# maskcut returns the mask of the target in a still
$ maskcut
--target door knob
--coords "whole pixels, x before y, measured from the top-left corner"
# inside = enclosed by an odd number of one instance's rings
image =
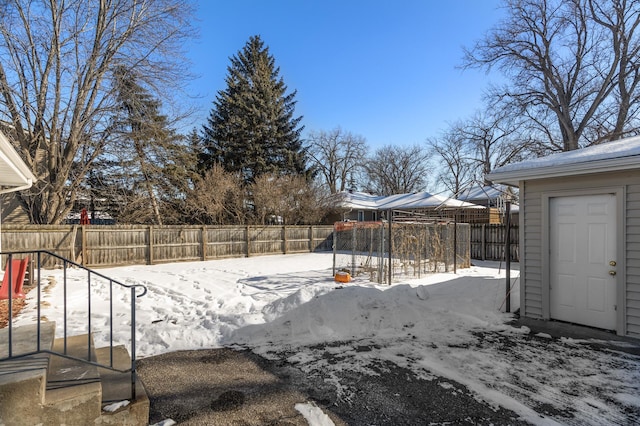
[[[614,276],[616,275],[616,271],[612,270],[610,270],[609,273],[609,275]]]
[[[609,262],[609,265],[613,267],[617,265],[616,261],[613,261],[613,260]]]

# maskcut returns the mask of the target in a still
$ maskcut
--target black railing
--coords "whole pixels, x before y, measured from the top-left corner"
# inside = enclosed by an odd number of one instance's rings
[[[41,353],[46,353],[59,356],[116,372],[131,374],[131,399],[135,401],[136,375],[136,299],[145,295],[147,291],[145,286],[139,284],[127,285],[49,251],[41,250],[34,251],[16,251],[0,253],[0,259],[6,258],[8,281],[8,346],[7,357],[0,357],[0,361],[20,358]],[[31,256],[31,262],[36,264],[31,268],[32,274],[29,278],[37,291],[37,311],[36,340],[35,351],[28,351],[17,354],[13,354],[13,314],[12,310],[14,294],[13,275],[19,272],[14,270],[13,259]],[[63,352],[47,349],[41,347],[42,332],[41,328],[42,318],[41,312],[42,292],[42,269],[46,268],[63,268]],[[68,316],[67,271],[70,267],[87,271],[87,352],[86,357],[73,356],[68,353],[67,341],[68,337]],[[92,277],[104,280],[109,283],[109,302],[108,332],[109,362],[105,364],[92,359]],[[113,350],[114,346],[114,299],[113,295],[114,285],[130,292],[130,306],[131,324],[130,331],[131,353],[131,363],[129,368],[121,369],[115,367]],[[135,293],[141,289],[140,295]]]

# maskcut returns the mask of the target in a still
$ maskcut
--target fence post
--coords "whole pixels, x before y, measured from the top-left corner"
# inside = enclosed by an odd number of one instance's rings
[[[203,225],[201,229],[201,242],[202,246],[201,250],[202,254],[202,260],[205,261],[207,260],[207,230],[205,225]]]
[[[247,225],[246,228],[246,256],[249,257],[250,257],[251,252],[250,249],[250,225]]]
[[[154,261],[153,256],[153,248],[154,250],[153,243],[153,225],[149,225],[148,232],[148,248],[149,252],[148,256],[149,260],[149,264],[152,265]]]
[[[481,228],[482,233],[481,240],[481,258],[484,262],[486,259],[486,225],[482,223],[482,230]]]
[[[357,223],[353,225],[352,232],[352,261],[351,272],[351,276],[354,277],[356,276],[356,246],[357,240],[356,235],[357,229]]]
[[[86,225],[82,225],[81,230],[81,240],[82,260],[82,265],[88,265],[87,250],[86,229]]]
[[[450,241],[449,222],[448,222],[444,224],[444,236],[445,234],[444,243],[444,251],[443,256],[445,272],[449,272],[449,268],[448,255],[450,248]]]
[[[388,285],[392,285],[392,277],[393,273],[392,266],[392,258],[393,240],[392,229],[393,215],[392,210],[388,210],[388,227],[389,225],[388,234],[388,268],[389,266],[388,275]]]
[[[457,243],[457,228],[458,230],[457,221],[457,216],[454,220],[453,241],[453,273],[456,274],[457,272],[457,251],[458,250]]]
[[[379,252],[378,267],[378,283],[383,285],[384,263],[384,222],[380,221],[379,242],[379,247],[378,254]]]
[[[510,227],[511,223],[510,219],[511,215],[510,211],[511,209],[511,202],[506,200],[506,209],[505,226],[506,230],[505,243],[505,257],[506,279],[506,312],[509,313],[510,311],[510,268],[511,254]]]
[[[74,225],[72,229],[72,232],[70,242],[70,258],[75,261],[77,261],[76,250],[77,227],[77,225]]]
[[[286,225],[283,225],[282,240],[283,238],[283,254],[287,254],[288,250],[287,245],[287,229]]]
[[[314,226],[310,225],[309,230],[309,251],[310,253],[314,251],[313,248],[313,242],[314,236],[313,227]]]
[[[335,224],[334,225],[333,230],[332,241],[333,261],[332,276],[334,276],[335,278],[336,272],[336,262],[337,246],[336,241],[337,243],[337,232]]]

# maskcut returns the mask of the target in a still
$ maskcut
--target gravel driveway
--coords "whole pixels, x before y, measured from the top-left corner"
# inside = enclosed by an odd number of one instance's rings
[[[322,409],[337,426],[443,424],[514,425],[527,424],[516,413],[490,403],[461,384],[419,369],[407,369],[379,357],[379,347],[352,342],[335,342],[308,348],[316,353],[315,361],[299,362],[292,361],[300,358],[294,349],[281,348],[276,352],[268,352],[268,359],[248,350],[224,348],[219,349],[180,351],[138,360],[138,372],[147,390],[150,401],[150,425],[170,418],[183,425],[308,425],[307,420],[294,408],[297,403],[311,403]],[[609,363],[619,368],[632,366],[640,354],[640,342],[587,328],[554,322],[522,320],[514,326],[524,325],[550,336],[557,343],[544,344],[545,339],[529,337],[510,340],[498,334],[478,335],[477,351],[488,345],[513,354],[515,358],[527,353],[532,356],[546,347],[550,351],[569,336],[580,341],[585,363],[591,363],[600,356],[606,355]],[[523,394],[516,398],[540,414],[566,424],[578,424],[586,418],[576,415],[575,408],[550,400],[545,404],[529,399]],[[640,406],[630,404],[626,413],[627,424],[636,423],[640,418]],[[352,368],[355,356],[369,358],[367,374]],[[495,383],[497,392],[516,388],[508,383]],[[342,345],[356,348],[350,352],[335,351]],[[558,387],[559,395],[572,390]],[[597,424],[605,419],[591,418]]]
[[[332,381],[320,374],[311,377],[286,361],[268,360],[247,351],[225,349],[218,349],[175,352],[138,360],[138,371],[151,401],[150,425],[169,418],[183,425],[308,425],[307,421],[295,408],[295,404],[311,401],[328,414],[336,425],[405,425],[428,424],[528,424],[520,421],[515,413],[483,402],[463,386],[446,379],[427,380],[417,377],[412,372],[383,361],[377,365],[380,375],[358,375],[346,370],[340,380],[341,387],[358,388],[354,396],[342,399]]]

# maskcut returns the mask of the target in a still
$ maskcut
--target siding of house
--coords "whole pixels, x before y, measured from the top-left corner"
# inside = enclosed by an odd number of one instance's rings
[[[533,318],[548,318],[549,314],[548,309],[549,303],[545,288],[543,269],[544,256],[543,251],[543,235],[549,231],[543,229],[544,207],[544,193],[556,191],[580,191],[601,188],[624,187],[626,196],[623,201],[624,223],[624,235],[617,238],[624,238],[625,264],[624,277],[626,277],[626,286],[623,293],[626,306],[624,319],[626,334],[635,337],[640,337],[640,171],[629,171],[595,174],[552,179],[530,180],[520,183],[520,196],[524,211],[520,218],[521,264],[523,292],[521,288],[521,310],[523,315]]]
[[[523,276],[521,283],[525,283],[523,292],[521,288],[521,310],[525,316],[539,319],[543,317],[542,286],[542,201],[541,192],[529,187],[531,182],[521,183],[521,202],[524,206],[524,214],[520,213],[520,247]]]
[[[28,215],[18,201],[16,197],[15,193],[0,194],[0,214],[3,216],[0,218],[2,224],[16,224],[25,225],[30,223]]]
[[[636,337],[640,337],[640,184],[635,183],[627,186],[626,201],[626,291],[626,320],[627,334]]]

